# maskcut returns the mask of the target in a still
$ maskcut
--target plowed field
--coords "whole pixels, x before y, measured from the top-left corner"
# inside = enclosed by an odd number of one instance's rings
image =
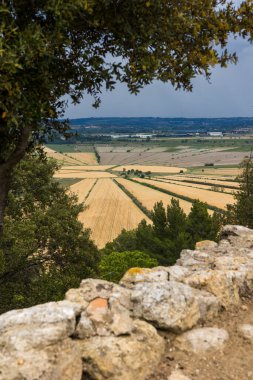
[[[121,189],[110,179],[99,179],[95,185],[85,203],[86,208],[79,216],[79,220],[83,223],[85,227],[90,228],[92,232],[92,237],[100,249],[108,242],[111,241],[118,236],[123,229],[130,230],[136,228],[139,223],[142,219],[149,220],[143,213]]]

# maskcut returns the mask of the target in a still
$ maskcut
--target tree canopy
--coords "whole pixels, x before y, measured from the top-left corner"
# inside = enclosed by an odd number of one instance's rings
[[[177,199],[172,198],[171,202],[166,209],[161,201],[155,204],[151,214],[153,225],[149,224],[144,220],[138,225],[137,229],[130,231],[124,231],[113,241],[107,244],[102,250],[102,254],[109,255],[114,252],[135,251],[139,251],[144,252],[153,258],[157,260],[160,265],[173,265],[179,257],[182,249],[194,249],[197,241],[208,239],[213,240],[217,240],[223,218],[221,214],[215,213],[209,216],[207,204],[197,200],[193,202],[190,213],[186,215],[180,206]]]
[[[170,83],[177,88],[192,89],[191,79],[200,74],[210,77],[210,68],[217,64],[223,66],[236,61],[236,56],[225,49],[230,34],[239,34],[246,38],[252,31],[252,6],[250,0],[245,1],[237,8],[230,2],[223,0],[183,0],[179,2],[175,0],[121,0],[117,1],[111,0],[2,0],[0,6],[0,177],[1,184],[0,195],[0,234],[2,228],[4,211],[13,168],[28,151],[36,144],[43,141],[46,135],[51,135],[56,131],[67,134],[67,126],[58,119],[63,116],[66,105],[62,97],[68,93],[74,103],[79,102],[85,92],[94,97],[95,105],[99,105],[99,94],[103,89],[112,90],[116,81],[125,82],[132,93],[136,93],[140,88],[156,79]]]
[[[90,239],[90,234],[77,219],[79,212],[83,209],[82,205],[78,204],[76,196],[67,193],[61,185],[53,179],[53,175],[58,166],[55,161],[42,160],[34,155],[22,160],[15,170],[11,183],[8,199],[8,205],[6,209],[4,234],[0,242],[0,312],[13,308],[27,307],[38,303],[61,299],[67,289],[78,286],[83,278],[96,276],[98,272],[99,253],[97,248]]]
[[[249,228],[253,228],[253,166],[252,153],[251,156],[243,160],[240,166],[241,170],[241,174],[236,178],[239,182],[239,189],[234,193],[235,203],[232,205],[228,205],[227,222],[234,224],[238,224],[249,227]]]

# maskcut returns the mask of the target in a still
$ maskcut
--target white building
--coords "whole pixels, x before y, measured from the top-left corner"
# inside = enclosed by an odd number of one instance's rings
[[[207,132],[207,135],[211,137],[223,137],[223,133],[221,132]]]

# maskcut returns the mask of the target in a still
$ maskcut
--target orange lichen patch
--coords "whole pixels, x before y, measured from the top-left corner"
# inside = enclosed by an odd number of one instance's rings
[[[126,274],[128,274],[134,276],[140,274],[145,274],[143,273],[147,272],[148,269],[147,268],[143,269],[144,268],[134,267],[136,268],[132,268],[128,270]]]
[[[92,312],[96,310],[107,309],[108,309],[108,303],[107,299],[101,298],[97,298],[93,300],[88,304],[87,310],[88,312]]]

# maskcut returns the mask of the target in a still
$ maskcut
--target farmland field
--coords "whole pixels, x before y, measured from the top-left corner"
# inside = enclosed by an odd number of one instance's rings
[[[95,165],[97,164],[97,160],[95,154],[93,153],[79,153],[73,152],[71,153],[66,153],[67,156],[74,159],[79,162],[83,164],[90,165]]]
[[[152,189],[142,185],[122,178],[120,178],[116,179],[116,181],[121,184],[141,202],[148,210],[152,210],[156,202],[162,201],[165,206],[166,206],[171,203],[172,196],[168,195],[157,190]],[[180,205],[187,214],[189,213],[192,205],[190,202],[185,201],[181,199],[179,199],[179,201]]]
[[[113,178],[117,176],[115,175],[105,171],[79,171],[75,169],[76,170],[67,170],[61,169],[53,176],[56,178]]]
[[[123,169],[128,170],[139,170],[145,172],[150,171],[153,173],[179,173],[181,169],[182,170],[186,170],[183,168],[178,167],[162,166],[155,166],[137,165],[128,165],[124,166],[119,166],[112,169],[114,171],[123,171]]]
[[[71,170],[88,171],[105,171],[113,167],[112,165],[79,165],[75,167],[66,165],[66,166],[64,165],[62,169],[67,170],[73,171]]]
[[[47,147],[44,147],[44,152],[46,153],[49,158],[53,158],[60,162],[60,163],[64,164],[68,164],[77,165],[78,163],[79,162],[75,159],[68,156],[64,154],[62,154]]]
[[[100,249],[108,242],[111,241],[118,236],[122,229],[126,229],[128,230],[136,228],[139,222],[143,219],[148,220],[148,219],[145,215],[131,200],[111,179],[101,179],[97,181],[85,203],[86,209],[79,215],[79,219],[86,228],[90,228],[92,232],[92,237]]]
[[[207,202],[209,205],[217,207],[221,209],[225,209],[227,204],[231,204],[234,203],[234,199],[232,195],[228,194],[218,193],[217,192],[189,187],[176,184],[171,184],[153,180],[141,179],[138,178],[137,181],[141,183],[146,183],[157,187],[166,190],[170,191],[176,194],[191,198],[192,199],[199,199],[200,201]]]
[[[193,182],[189,182],[177,180],[167,179],[162,178],[160,179],[159,177],[159,182],[169,183],[174,184],[182,185],[183,186],[190,187],[207,190],[214,191],[230,193],[232,193],[236,191],[235,189],[227,188],[225,184],[222,186],[216,184],[207,185]],[[158,181],[158,178],[150,178],[153,179],[157,179]]]
[[[84,179],[75,184],[71,186],[70,187],[70,192],[71,192],[75,193],[78,197],[78,200],[80,203],[84,201],[87,196],[94,185],[96,181],[96,179]]]
[[[213,213],[212,206],[225,210],[226,204],[235,202],[232,194],[239,185],[234,179],[239,173],[238,164],[247,153],[245,145],[241,152],[239,148],[243,143],[232,146],[232,142],[225,140],[217,142],[210,139],[209,143],[192,139],[174,139],[156,140],[148,143],[144,141],[113,141],[109,143],[93,143],[48,145],[45,149],[48,155],[56,159],[63,165],[54,177],[64,183],[69,183],[69,191],[76,193],[80,202],[85,202],[86,209],[81,213],[79,218],[83,225],[91,229],[92,238],[100,248],[113,239],[117,237],[123,228],[129,230],[135,228],[142,219],[150,220],[134,202],[131,198],[131,193],[146,209],[151,210],[156,202],[162,201],[165,206],[171,202],[172,197],[178,199],[181,207],[188,214],[192,205],[192,200],[197,199],[207,202],[210,207],[209,212]],[[145,178],[134,178],[137,182],[122,178],[123,169],[146,172],[151,171],[152,180]],[[114,180],[124,186],[123,190],[115,184]],[[137,173],[130,173],[128,178],[137,177]],[[149,184],[155,186],[157,190],[144,185]],[[100,163],[97,162],[96,153],[100,159]],[[163,190],[172,193],[167,195]],[[123,191],[124,187],[127,191],[128,195]],[[214,186],[218,187],[216,192]]]

